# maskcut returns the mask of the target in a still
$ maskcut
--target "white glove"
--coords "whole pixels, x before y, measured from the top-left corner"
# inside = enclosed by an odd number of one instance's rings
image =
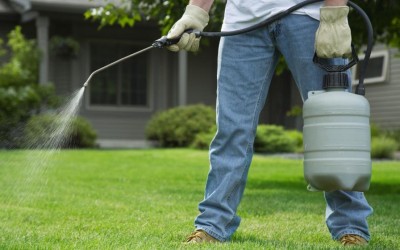
[[[318,30],[316,31],[315,46],[316,53],[318,57],[322,58],[351,57],[351,31],[348,22],[347,16],[349,12],[349,6],[327,6],[320,8],[320,24]]]
[[[183,32],[188,29],[192,29],[202,31],[208,23],[209,19],[208,13],[203,9],[195,5],[187,5],[186,9],[183,15],[173,26],[166,37],[169,39],[175,38],[182,35],[180,41],[176,44],[166,47],[170,50],[176,52],[182,49],[185,50],[194,52],[198,50],[199,46],[200,38],[199,36],[198,39],[194,33],[189,34]]]

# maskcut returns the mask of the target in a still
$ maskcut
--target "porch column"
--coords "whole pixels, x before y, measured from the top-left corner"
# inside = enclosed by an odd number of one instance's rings
[[[41,57],[39,73],[39,83],[41,84],[45,84],[48,82],[49,68],[49,45],[48,47],[49,39],[49,19],[48,17],[38,16],[36,20],[37,40],[38,46],[41,52]]]
[[[178,59],[178,104],[179,106],[183,106],[187,104],[187,69],[188,71],[187,62],[187,52],[182,50],[179,52]]]

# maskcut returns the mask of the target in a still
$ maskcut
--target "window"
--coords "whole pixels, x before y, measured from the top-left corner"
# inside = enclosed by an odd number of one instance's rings
[[[148,59],[146,53],[144,53],[117,64],[107,69],[96,74],[92,79],[90,85],[90,96],[89,100],[90,106],[125,107],[148,107],[148,95],[149,89],[147,69]],[[131,45],[114,43],[100,42],[93,42],[90,46],[90,70],[92,72],[110,63],[137,51],[142,49]]]
[[[388,50],[372,52],[368,64],[367,69],[365,74],[364,83],[375,83],[382,82],[386,81],[389,56]],[[352,72],[353,84],[358,84],[359,75],[358,75],[364,61],[365,55],[359,55],[360,62],[353,68]]]

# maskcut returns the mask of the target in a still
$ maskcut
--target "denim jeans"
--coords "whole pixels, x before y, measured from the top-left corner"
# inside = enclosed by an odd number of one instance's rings
[[[253,154],[253,145],[260,112],[264,106],[273,74],[277,63],[279,52],[283,55],[295,80],[303,100],[307,99],[307,93],[312,90],[320,90],[322,86],[322,77],[325,72],[313,63],[315,32],[320,22],[307,16],[292,14],[266,27],[244,34],[221,38],[218,57],[217,115],[217,132],[210,146],[210,169],[207,180],[204,199],[199,205],[200,214],[195,220],[196,229],[202,229],[220,241],[227,241],[240,225],[240,218],[236,213],[245,188],[249,167],[251,163]],[[327,204],[326,215],[326,222],[333,239],[337,240],[345,234],[357,234],[369,241],[370,237],[366,218],[372,213],[372,209],[367,202],[363,194],[359,192],[334,191],[324,193]]]

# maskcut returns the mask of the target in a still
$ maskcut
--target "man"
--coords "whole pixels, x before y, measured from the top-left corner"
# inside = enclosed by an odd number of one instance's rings
[[[351,33],[347,20],[348,8],[345,0],[326,0],[319,4],[309,5],[265,27],[243,34],[221,38],[219,48],[217,81],[218,79],[217,100],[217,132],[210,146],[210,170],[207,181],[204,200],[198,205],[200,213],[195,220],[196,231],[191,234],[187,241],[191,243],[212,242],[223,242],[229,240],[240,224],[240,217],[235,213],[243,194],[253,153],[253,145],[260,112],[265,102],[270,84],[278,58],[278,52],[283,55],[298,87],[303,100],[307,99],[307,93],[312,90],[320,90],[324,71],[311,62],[315,51],[320,58],[338,58],[333,63],[342,62],[351,52]],[[339,240],[345,245],[365,245],[370,239],[367,217],[373,212],[362,192],[354,192],[336,191],[324,193],[326,202],[326,224],[334,240]],[[222,31],[229,31],[246,28],[296,4],[298,0],[282,0],[278,1],[266,0],[227,0]],[[191,0],[181,19],[177,21],[169,33],[167,38],[173,38],[180,35],[187,29],[203,30],[209,20],[208,13],[214,0]],[[193,34],[184,33],[177,44],[168,48],[173,51],[185,50],[197,51],[200,39]]]

